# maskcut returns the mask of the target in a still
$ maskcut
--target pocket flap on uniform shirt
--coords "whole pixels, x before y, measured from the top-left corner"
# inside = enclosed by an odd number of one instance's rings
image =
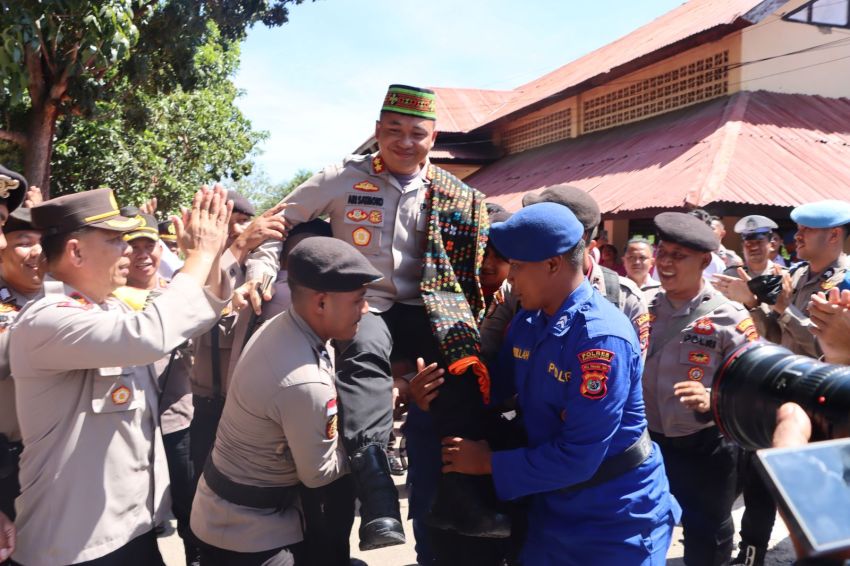
[[[134,374],[132,368],[99,368],[96,372],[92,386],[92,409],[95,414],[109,413],[133,410],[144,406],[144,391],[136,388],[134,378]]]

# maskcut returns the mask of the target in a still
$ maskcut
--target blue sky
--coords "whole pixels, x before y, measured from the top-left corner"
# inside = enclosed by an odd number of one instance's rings
[[[241,66],[234,83],[245,92],[237,104],[256,127],[271,133],[255,161],[274,183],[287,180],[300,169],[316,170],[342,159],[370,135],[387,86],[395,82],[415,85],[499,89],[512,89],[614,40],[681,4],[683,0],[596,0],[592,2],[572,0],[430,0],[426,3],[409,0],[321,0],[291,7],[289,24],[271,29],[259,25],[252,29],[242,47]]]

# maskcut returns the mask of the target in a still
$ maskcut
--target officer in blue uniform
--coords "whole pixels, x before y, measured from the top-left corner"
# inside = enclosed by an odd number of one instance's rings
[[[583,274],[583,226],[569,209],[554,203],[537,203],[523,209],[504,222],[494,224],[489,235],[494,243],[511,262],[510,281],[524,308],[514,319],[505,343],[513,362],[518,404],[528,435],[527,447],[493,452],[485,441],[443,438],[443,471],[492,475],[497,494],[503,500],[529,499],[528,535],[522,553],[523,563],[541,566],[556,564],[664,565],[672,531],[682,512],[673,498],[657,446],[648,439],[641,387],[642,362],[639,341],[627,318],[590,286]]]

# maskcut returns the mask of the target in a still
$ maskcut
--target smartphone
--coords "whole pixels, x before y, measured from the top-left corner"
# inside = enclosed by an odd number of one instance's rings
[[[850,549],[850,438],[812,443],[804,446],[789,448],[764,449],[757,452],[759,467],[783,514],[790,532],[795,536],[804,555],[797,558],[817,557],[836,553]]]

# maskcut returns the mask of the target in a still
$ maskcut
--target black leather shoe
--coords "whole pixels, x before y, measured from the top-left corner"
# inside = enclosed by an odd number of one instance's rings
[[[489,476],[478,477],[455,473],[448,473],[441,476],[434,501],[426,521],[431,527],[443,530],[450,530],[465,536],[485,538],[506,538],[510,536],[511,530],[510,518],[496,509],[496,502]]]
[[[748,566],[764,566],[767,549],[764,547],[759,547],[754,545],[748,544],[744,541],[739,543],[740,552],[734,560],[729,564],[736,564]]]
[[[386,454],[382,446],[375,444],[371,444],[356,451],[351,460],[352,471],[360,504],[361,525],[359,531],[359,549],[363,551],[406,543],[401,518],[397,490],[393,482]]]

